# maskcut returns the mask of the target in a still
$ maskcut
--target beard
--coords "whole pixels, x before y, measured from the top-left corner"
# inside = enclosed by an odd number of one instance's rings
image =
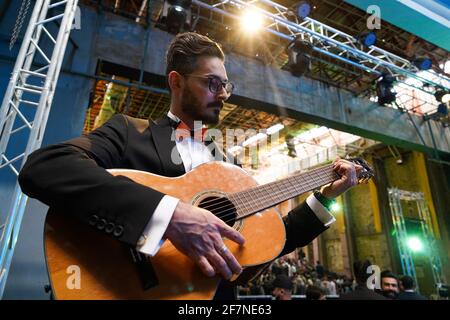
[[[198,121],[202,121],[203,124],[211,124],[213,125],[218,124],[220,111],[223,106],[223,101],[215,101],[207,104],[206,108],[202,107],[200,100],[195,97],[186,87],[183,92],[183,99],[181,103],[181,108],[184,113],[189,115],[193,119]]]
[[[383,290],[382,295],[389,299],[396,299],[397,295],[398,294],[394,291],[393,291],[387,290],[389,291],[384,291]]]

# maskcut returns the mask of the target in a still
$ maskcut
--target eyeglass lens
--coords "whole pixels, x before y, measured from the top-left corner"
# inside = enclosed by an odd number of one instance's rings
[[[219,79],[215,78],[210,78],[210,89],[213,93],[217,93],[224,87],[227,93],[230,94],[232,91],[234,87],[232,83],[228,82],[223,82]]]

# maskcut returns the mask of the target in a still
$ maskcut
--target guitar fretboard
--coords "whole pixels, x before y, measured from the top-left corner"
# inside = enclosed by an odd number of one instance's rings
[[[300,173],[280,180],[239,192],[233,194],[229,196],[229,200],[235,205],[238,215],[237,220],[253,214],[274,206],[282,202],[304,193],[315,189],[339,179],[339,175],[331,169],[334,165],[330,164],[304,173]]]

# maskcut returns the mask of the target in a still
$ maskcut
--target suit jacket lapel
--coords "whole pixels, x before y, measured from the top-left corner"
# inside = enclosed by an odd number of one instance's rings
[[[175,140],[171,139],[173,130],[170,124],[168,117],[164,117],[155,123],[150,120],[148,121],[150,122],[149,127],[151,131],[151,136],[153,140],[163,169],[164,175],[170,177],[179,176],[185,173],[185,169],[180,156],[176,147]]]

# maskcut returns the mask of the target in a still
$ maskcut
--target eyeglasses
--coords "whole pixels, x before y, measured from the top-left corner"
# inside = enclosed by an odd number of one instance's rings
[[[218,94],[224,87],[228,95],[231,95],[235,87],[233,83],[229,81],[223,81],[219,78],[214,76],[203,76],[189,74],[185,76],[208,79],[208,83],[210,92],[214,94]]]

